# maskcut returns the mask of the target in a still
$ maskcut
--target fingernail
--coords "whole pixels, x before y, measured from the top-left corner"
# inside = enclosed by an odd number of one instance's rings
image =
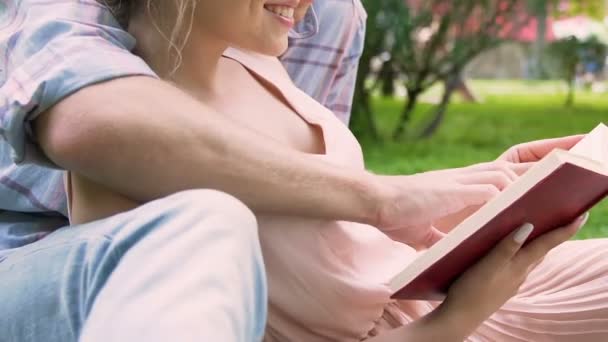
[[[578,225],[579,225],[578,229],[580,230],[587,222],[589,218],[590,214],[591,213],[587,212],[585,214],[580,217],[579,217],[578,221],[579,221]]]
[[[515,242],[519,244],[523,244],[528,238],[533,231],[534,227],[531,223],[527,223],[518,229],[513,238]]]

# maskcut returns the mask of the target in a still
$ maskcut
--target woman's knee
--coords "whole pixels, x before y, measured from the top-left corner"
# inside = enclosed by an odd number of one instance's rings
[[[186,248],[193,257],[201,253],[200,248],[211,242],[215,243],[219,242],[242,250],[243,253],[259,254],[259,245],[257,223],[254,214],[241,202],[232,196],[217,191],[207,190],[190,190],[177,193],[168,197],[151,202],[136,209],[113,218],[107,224],[112,226],[110,235],[115,244],[121,246],[121,250],[147,250],[151,253],[157,253],[162,249],[163,253],[173,254],[172,250]]]
[[[158,217],[166,224],[159,225],[155,230],[170,231],[170,235],[186,235],[196,239],[204,239],[214,234],[230,235],[239,240],[258,240],[258,228],[255,216],[247,206],[231,195],[213,190],[190,190],[180,192],[154,202],[141,208],[149,213],[153,211],[153,217]]]
[[[167,197],[161,201],[169,203],[168,207],[172,207],[178,212],[189,213],[200,216],[204,218],[212,216],[220,216],[229,221],[239,225],[243,225],[244,229],[257,230],[257,224],[255,216],[251,210],[246,205],[236,198],[226,193],[214,190],[186,190]]]
[[[143,303],[147,308],[143,322],[158,316],[154,311],[162,308],[183,308],[172,313],[177,325],[182,318],[187,320],[192,312],[191,308],[209,304],[209,298],[227,298],[220,310],[228,310],[231,316],[252,312],[265,317],[266,305],[266,284],[264,266],[257,234],[257,225],[253,213],[237,199],[217,191],[193,190],[178,193],[140,207],[142,211],[125,221],[129,227],[121,233],[120,245],[123,252],[110,280],[106,284],[96,301],[91,322],[106,322],[110,319],[116,319],[110,298],[158,298],[152,302]],[[134,300],[138,305],[121,304],[122,316],[134,313],[141,315],[141,302]],[[97,332],[97,328],[103,326],[90,324],[86,333]],[[171,302],[176,298],[185,299],[184,303]],[[189,296],[182,296],[187,291],[193,291]]]

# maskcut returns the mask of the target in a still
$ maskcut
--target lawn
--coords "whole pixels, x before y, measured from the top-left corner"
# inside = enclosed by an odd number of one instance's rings
[[[472,81],[473,90],[483,99],[481,104],[472,104],[462,103],[457,99],[449,108],[446,119],[439,131],[433,138],[423,141],[405,139],[399,142],[393,142],[386,138],[381,144],[367,140],[362,141],[368,167],[374,171],[391,174],[406,174],[441,168],[457,167],[494,159],[510,146],[518,143],[539,139],[587,132],[601,122],[608,122],[608,95],[578,92],[574,108],[564,108],[563,103],[565,97],[561,84],[553,82],[483,81]],[[377,98],[374,105],[379,127],[384,136],[388,137],[402,105],[402,100],[397,99]],[[579,234],[578,238],[608,237],[608,200],[593,209],[589,223]],[[430,105],[422,103],[415,117],[420,117]],[[425,98],[433,99],[437,93],[436,89],[430,91]]]

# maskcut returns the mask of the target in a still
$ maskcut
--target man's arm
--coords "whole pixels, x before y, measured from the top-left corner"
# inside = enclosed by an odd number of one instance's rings
[[[106,8],[93,2],[71,2],[49,5],[44,2],[33,2],[20,7],[15,18],[25,18],[7,35],[0,37],[0,47],[8,47],[5,64],[9,66],[8,73],[0,73],[0,105],[3,109],[1,124],[2,135],[16,163],[49,163],[49,158],[62,168],[73,171],[137,201],[149,201],[184,189],[211,188],[226,191],[238,197],[258,212],[268,212],[371,223],[383,230],[401,230],[399,236],[417,245],[434,240],[428,228],[437,215],[446,215],[468,206],[483,203],[497,192],[492,184],[461,184],[457,181],[441,179],[430,182],[418,182],[416,177],[378,177],[363,171],[347,170],[325,163],[315,156],[293,151],[235,124],[168,84],[153,78],[154,74],[143,61],[129,52],[135,45],[134,39],[121,29]],[[62,186],[57,182],[49,182],[48,187]]]
[[[186,189],[197,188],[213,188],[233,194],[256,211],[375,223],[381,201],[373,176],[363,171],[348,171],[323,162],[313,156],[288,149],[230,121],[167,83],[146,77],[126,77],[92,86],[75,93],[39,116],[34,127],[42,149],[58,166],[76,172],[111,188],[135,200],[148,201]]]

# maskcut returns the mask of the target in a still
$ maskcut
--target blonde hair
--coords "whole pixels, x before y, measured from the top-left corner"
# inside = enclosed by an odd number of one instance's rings
[[[135,12],[141,10],[145,10],[150,17],[154,26],[162,37],[168,44],[168,52],[175,62],[173,69],[170,74],[172,74],[178,69],[181,64],[182,57],[181,53],[187,42],[192,29],[196,5],[198,0],[96,0],[108,7],[112,13],[123,27],[127,30],[130,19]],[[171,13],[175,13],[175,20],[171,23],[172,27],[165,29],[166,23],[161,22],[162,17],[161,14],[167,11]],[[167,6],[173,6],[169,9]]]

